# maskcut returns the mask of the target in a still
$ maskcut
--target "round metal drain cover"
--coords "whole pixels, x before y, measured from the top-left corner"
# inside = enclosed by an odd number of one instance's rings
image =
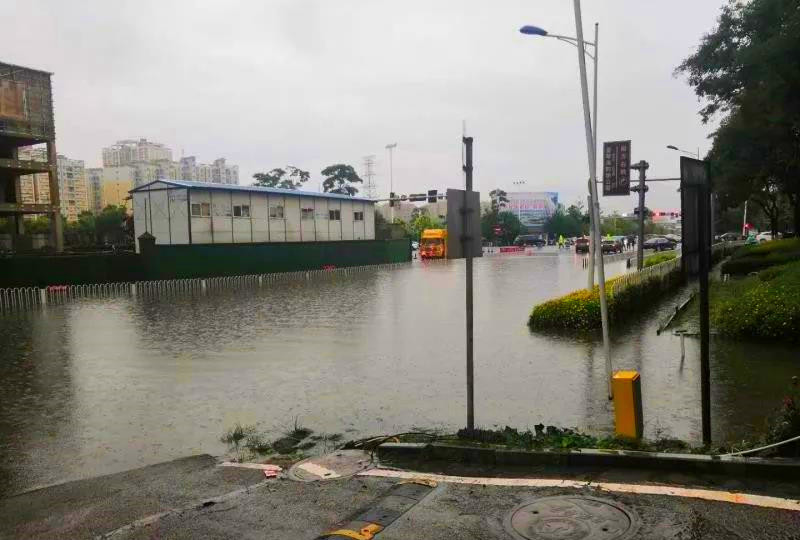
[[[519,540],[621,540],[631,538],[638,529],[638,518],[632,511],[613,501],[590,497],[574,496],[555,496],[542,498],[519,505],[508,515],[505,521],[506,530]]]
[[[309,458],[299,462],[292,466],[289,471],[289,477],[295,480],[310,482],[314,481],[329,480],[349,477],[374,466],[372,462],[370,454],[360,450],[340,450],[329,454]]]

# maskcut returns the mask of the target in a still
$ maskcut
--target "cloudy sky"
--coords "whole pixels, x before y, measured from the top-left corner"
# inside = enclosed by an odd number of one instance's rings
[[[460,138],[463,120],[475,142],[475,188],[485,193],[496,187],[513,190],[512,181],[524,180],[526,191],[555,190],[566,204],[584,197],[587,164],[576,49],[562,42],[518,34],[521,24],[537,24],[553,33],[576,34],[571,0],[505,0],[498,2],[463,0],[373,0],[159,1],[23,1],[6,6],[4,30],[0,37],[3,61],[53,71],[58,152],[99,166],[102,147],[122,138],[145,137],[207,162],[222,156],[241,167],[241,183],[249,183],[252,173],[289,164],[312,171],[312,188],[317,189],[322,167],[343,161],[362,171],[363,156],[375,154],[378,192],[388,193],[389,170],[385,144],[397,142],[394,160],[395,191],[403,193],[462,186]],[[599,141],[631,139],[633,160],[647,159],[652,177],[672,177],[678,173],[678,155],[664,147],[668,144],[707,151],[712,127],[700,124],[697,99],[682,79],[673,78],[672,71],[714,25],[722,0],[673,0],[666,2],[631,0],[585,0],[583,16],[587,37],[600,22]],[[650,208],[679,207],[675,184],[660,184],[649,191]],[[634,196],[602,199],[603,210],[632,211]]]

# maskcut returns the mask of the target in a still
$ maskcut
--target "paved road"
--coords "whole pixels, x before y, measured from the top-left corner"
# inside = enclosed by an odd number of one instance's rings
[[[306,483],[283,479],[264,480],[261,471],[218,467],[211,456],[198,456],[123,473],[70,483],[31,492],[0,501],[0,538],[93,538],[106,536],[122,539],[181,539],[185,538],[258,539],[312,538],[344,523],[364,509],[374,507],[399,482],[395,479],[364,476],[326,482]],[[440,482],[423,499],[378,534],[376,540],[403,540],[423,538],[511,539],[502,526],[507,516],[519,504],[549,496],[596,496],[623,505],[637,515],[640,527],[632,538],[663,539],[800,539],[800,512],[676,497],[612,493],[589,487],[578,489],[495,486]],[[783,497],[786,486],[777,489]],[[554,538],[580,538],[567,536],[550,536]]]

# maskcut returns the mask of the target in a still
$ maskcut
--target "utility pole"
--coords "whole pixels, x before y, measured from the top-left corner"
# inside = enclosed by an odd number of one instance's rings
[[[368,155],[363,158],[364,166],[365,194],[367,198],[376,199],[377,195],[374,180],[375,173],[374,171],[375,155]]]
[[[599,43],[598,45],[599,35],[599,24],[595,22],[595,28],[594,55],[593,59],[594,63],[593,92],[593,107],[592,112],[593,128],[592,128],[594,144],[594,163],[593,161],[594,172],[593,177],[596,178],[596,172],[598,140],[597,132],[598,114],[597,97],[598,75]],[[595,259],[595,252],[590,247],[588,277],[587,289],[591,292],[594,287]],[[592,208],[592,194],[593,192],[590,186],[589,193],[589,207]],[[590,214],[590,228],[592,221],[593,210]],[[601,258],[602,256],[602,248],[601,250]]]
[[[474,396],[473,347],[474,343],[473,336],[473,259],[472,246],[473,242],[471,236],[474,232],[470,230],[471,219],[466,210],[463,214],[463,245],[466,267],[466,358],[467,380],[467,428],[471,433],[474,429]],[[472,191],[473,181],[473,137],[462,137],[462,141],[465,147],[465,162],[463,168],[465,175],[465,209],[469,199],[469,195]]]
[[[744,238],[747,234],[747,226],[746,228],[747,220],[747,206],[748,202],[749,201],[745,200],[744,207],[744,211],[742,229],[742,235]]]
[[[607,375],[608,395],[610,400],[613,396],[612,377],[613,377],[610,353],[610,343],[608,321],[608,310],[606,294],[604,264],[602,253],[599,200],[596,182],[596,160],[594,139],[589,102],[584,40],[583,35],[580,0],[574,0],[575,19],[576,23],[577,44],[584,115],[588,163],[590,175],[590,191],[592,199],[594,248],[598,277],[599,294],[603,340],[603,345]]]
[[[643,265],[644,223],[645,219],[645,193],[647,189],[645,184],[646,178],[646,170],[650,167],[646,161],[642,160],[635,165],[631,165],[631,169],[639,171],[639,183],[636,189],[639,196],[639,230],[637,244],[637,269],[642,271]]]
[[[394,193],[393,186],[393,149],[397,147],[397,143],[386,144],[385,148],[388,150],[389,155],[390,173],[390,193]],[[390,206],[390,218],[392,224],[394,221],[394,206]]]

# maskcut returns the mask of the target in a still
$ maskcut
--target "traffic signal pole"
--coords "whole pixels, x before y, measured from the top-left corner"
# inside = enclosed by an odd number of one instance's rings
[[[635,165],[631,165],[631,169],[639,171],[639,182],[638,186],[639,206],[638,204],[639,212],[638,220],[639,222],[639,227],[637,245],[637,270],[643,270],[643,255],[645,210],[646,174],[646,170],[650,167],[646,161],[642,160]]]

